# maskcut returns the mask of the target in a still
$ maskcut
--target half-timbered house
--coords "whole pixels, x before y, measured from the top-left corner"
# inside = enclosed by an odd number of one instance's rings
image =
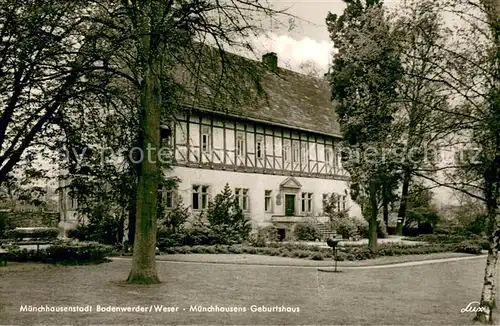
[[[231,112],[223,112],[205,107],[191,107],[179,115],[167,134],[174,153],[174,167],[168,174],[181,179],[177,192],[165,194],[166,206],[173,207],[179,199],[195,213],[206,209],[211,198],[222,190],[227,183],[231,187],[243,210],[251,219],[254,226],[273,224],[283,231],[290,225],[312,216],[323,218],[323,200],[328,194],[335,193],[339,195],[338,210],[347,210],[352,215],[361,216],[359,208],[349,197],[348,174],[342,167],[340,156],[337,146],[341,136],[328,85],[322,80],[277,67],[277,56],[273,52],[263,56],[263,63],[269,67],[262,80],[262,85],[267,95],[266,104]]]
[[[242,209],[251,218],[253,226],[275,225],[284,238],[284,232],[296,223],[312,217],[324,220],[323,205],[324,198],[333,192],[338,195],[337,209],[347,211],[350,215],[361,216],[359,207],[349,197],[349,176],[343,168],[337,146],[341,136],[328,85],[325,81],[278,67],[276,53],[264,54],[262,63],[253,63],[266,67],[261,82],[267,98],[261,105],[248,106],[237,110],[227,110],[213,109],[208,105],[190,104],[178,112],[173,122],[162,127],[162,138],[173,150],[173,168],[164,172],[169,176],[175,176],[181,179],[177,190],[164,193],[164,203],[169,210],[181,201],[195,214],[207,209],[209,201],[228,184],[237,198]],[[73,212],[62,209],[61,213],[63,217],[76,216]],[[70,203],[64,207],[77,207],[68,198],[60,201]]]

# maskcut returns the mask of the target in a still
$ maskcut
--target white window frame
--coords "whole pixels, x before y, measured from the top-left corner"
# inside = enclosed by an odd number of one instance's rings
[[[322,208],[324,212],[325,206],[325,202],[327,202],[330,194],[326,193],[323,193],[322,196]]]
[[[328,164],[332,163],[331,162],[331,149],[329,148],[325,148],[324,154],[325,158],[325,162]]]
[[[210,153],[211,149],[211,143],[210,138],[211,140],[210,129],[210,128],[211,127],[202,125],[201,128],[201,151],[204,153]]]
[[[301,195],[301,212],[304,213],[312,213],[313,211],[313,193],[309,192],[302,192]]]
[[[249,189],[247,188],[235,188],[235,198],[236,198],[241,209],[245,212],[249,212],[250,210],[250,206]]]
[[[295,163],[300,163],[300,147],[299,143],[295,142],[292,142],[292,162]]]
[[[208,203],[210,199],[209,194],[210,186],[208,185],[197,184],[193,184],[191,190],[191,207],[193,211],[198,211],[203,210],[208,208]],[[195,193],[197,196],[197,208],[194,207],[194,197]],[[195,190],[196,186],[198,188]]]
[[[347,196],[345,195],[335,194],[337,201],[337,212],[343,212],[347,210]]]
[[[258,159],[262,159],[264,157],[263,153],[265,153],[265,148],[263,148],[263,140],[262,136],[257,136],[256,143],[256,149],[255,147],[256,156]]]
[[[265,199],[264,204],[265,212],[271,213],[273,212],[272,197],[272,190],[265,190]]]
[[[288,139],[283,139],[283,158],[284,162],[290,162],[291,156],[290,150],[291,150],[290,144],[290,140]]]
[[[246,155],[245,140],[244,133],[242,132],[237,132],[236,137],[236,153],[238,157],[243,157]]]
[[[338,151],[334,151],[334,161],[335,159],[334,166],[339,169],[340,169],[341,157],[340,153]]]
[[[165,204],[165,208],[168,209],[173,209],[175,206],[175,191],[173,190],[166,190],[168,191],[163,191],[162,196],[163,201]]]
[[[305,147],[301,147],[302,152],[301,155],[301,163],[304,165],[308,164],[309,158],[309,154],[308,145],[307,147],[303,146]],[[309,143],[304,143],[307,144]]]

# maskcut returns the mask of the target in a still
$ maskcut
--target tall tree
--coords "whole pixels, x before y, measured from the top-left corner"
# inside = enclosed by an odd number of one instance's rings
[[[4,181],[7,175],[22,162],[29,167],[38,155],[47,154],[46,150],[56,149],[52,139],[58,137],[58,128],[52,123],[54,118],[66,107],[77,102],[87,94],[101,92],[107,88],[100,87],[106,82],[94,75],[98,72],[102,72],[105,66],[95,58],[97,37],[100,33],[100,29],[89,29],[88,17],[92,14],[93,5],[87,1],[74,1],[70,3],[54,0],[30,1],[15,1],[0,2],[0,182]],[[112,51],[116,48],[112,46],[108,50]],[[103,52],[100,58],[105,57]]]
[[[366,194],[369,204],[369,245],[373,250],[377,248],[377,240],[379,201],[384,181],[390,171],[394,169],[394,162],[385,152],[388,147],[391,134],[391,125],[395,111],[396,88],[400,75],[400,66],[397,48],[391,37],[392,31],[385,16],[382,1],[367,1],[363,4],[360,0],[346,1],[347,7],[340,17],[329,13],[326,21],[331,38],[339,52],[334,56],[331,72],[332,97],[335,102],[340,124],[344,134],[344,144],[352,153],[344,159],[344,167],[348,170],[357,191]],[[360,155],[352,155],[353,150]]]
[[[400,170],[402,177],[400,204],[398,212],[398,220],[397,233],[401,234],[405,220],[408,203],[409,188],[413,178],[419,173],[431,174],[436,172],[438,162],[433,161],[427,151],[440,143],[444,137],[456,130],[456,119],[451,119],[446,113],[449,109],[449,89],[441,83],[435,81],[435,76],[441,76],[447,53],[443,48],[448,38],[449,33],[440,14],[439,5],[433,1],[405,1],[403,5],[397,8],[397,14],[392,23],[396,31],[395,36],[399,46],[403,76],[399,84],[399,95],[400,109],[394,122],[402,132],[399,140],[402,150],[401,165]]]
[[[472,139],[481,152],[477,158],[467,159],[462,171],[466,181],[472,179],[472,184],[480,185],[487,210],[487,232],[490,242],[480,303],[486,309],[477,312],[476,321],[493,324],[493,311],[496,307],[496,284],[498,260],[498,255],[500,248],[500,0],[481,0],[478,4],[485,18],[487,29],[481,31],[486,35],[488,48],[483,61],[478,62],[477,68],[481,67],[483,73],[479,75],[487,82],[483,84],[482,94],[484,94],[480,100],[479,106],[469,111],[474,118],[472,125]],[[473,90],[475,85],[471,84],[469,90]],[[473,28],[479,28],[479,23]]]
[[[449,12],[461,18],[463,24],[455,30],[450,42],[440,46],[446,53],[447,64],[434,63],[442,68],[442,73],[429,79],[446,86],[452,95],[453,105],[450,110],[441,110],[456,125],[453,131],[460,144],[457,150],[459,159],[449,166],[448,179],[444,181],[423,173],[418,175],[435,183],[464,193],[483,202],[487,209],[487,231],[489,238],[489,246],[480,304],[485,309],[477,312],[476,320],[483,323],[493,323],[493,312],[495,305],[498,252],[500,248],[500,132],[500,0],[480,0],[474,1],[452,0],[441,3],[441,12]]]
[[[231,99],[243,98],[248,100],[248,96],[242,95],[245,89],[260,90],[258,80],[259,73],[255,66],[228,54],[223,50],[229,46],[251,48],[247,37],[262,31],[260,24],[263,17],[278,13],[259,0],[238,0],[217,2],[192,0],[184,1],[165,0],[137,1],[124,1],[102,0],[98,18],[92,21],[108,30],[101,39],[104,47],[119,43],[123,46],[107,64],[123,72],[123,77],[138,96],[139,147],[144,155],[138,166],[138,178],[136,202],[136,227],[132,265],[128,281],[136,283],[159,283],[155,265],[157,195],[160,179],[160,124],[163,119],[175,119],[175,112],[185,105],[198,104],[207,97],[214,108],[227,110]],[[204,46],[202,42],[210,42],[214,47]],[[210,91],[205,93],[207,86]]]

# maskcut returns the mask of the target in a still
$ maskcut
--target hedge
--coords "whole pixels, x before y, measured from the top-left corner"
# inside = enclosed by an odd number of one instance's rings
[[[26,262],[36,262],[62,264],[96,264],[110,261],[107,257],[113,254],[113,247],[102,245],[95,243],[80,243],[78,244],[61,244],[53,245],[44,249],[36,250],[32,250],[16,248],[9,248],[7,255],[7,261]]]
[[[248,254],[257,254],[271,256],[277,256],[295,258],[303,258],[316,260],[320,260],[333,257],[333,250],[329,248],[321,248],[317,246],[310,246],[302,244],[271,244],[267,247],[255,247],[243,245],[217,246],[195,246],[171,247],[164,250],[168,254],[177,254],[206,253],[215,254],[219,253]],[[399,244],[381,244],[377,250],[373,251],[365,245],[346,246],[340,247],[337,253],[337,260],[341,261],[345,260],[354,261],[370,259],[386,256],[394,256],[409,255],[426,254],[448,252],[457,252],[471,254],[481,254],[481,246],[475,243],[467,241],[453,244],[413,245],[411,246]]]
[[[414,237],[403,238],[403,240],[414,241],[419,241],[426,242],[430,244],[454,244],[465,243],[465,242],[476,245],[482,248],[482,250],[488,250],[489,246],[489,241],[486,239],[478,235],[472,235],[450,234],[427,234]]]
[[[12,239],[21,239],[25,238],[38,239],[48,239],[52,240],[56,239],[59,235],[59,230],[56,228],[38,228],[34,229],[15,229],[7,231],[7,236]]]

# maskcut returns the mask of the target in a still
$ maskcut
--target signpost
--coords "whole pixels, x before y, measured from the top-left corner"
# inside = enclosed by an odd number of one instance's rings
[[[335,263],[334,272],[339,272],[337,269],[337,250],[338,244],[341,240],[342,239],[338,239],[332,236],[327,239],[327,245],[333,249],[333,255]]]

